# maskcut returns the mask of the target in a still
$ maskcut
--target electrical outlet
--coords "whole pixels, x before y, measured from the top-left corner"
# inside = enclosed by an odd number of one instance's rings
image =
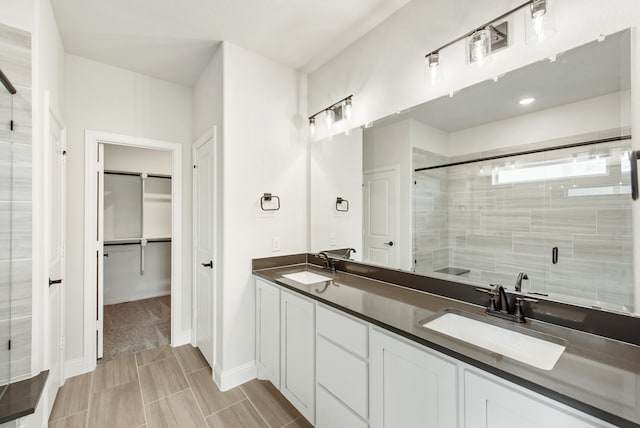
[[[336,234],[337,233],[330,233],[329,240],[329,245],[332,246],[336,246],[337,239]]]
[[[280,251],[280,238],[279,236],[275,236],[273,237],[272,238],[272,251],[275,252]]]

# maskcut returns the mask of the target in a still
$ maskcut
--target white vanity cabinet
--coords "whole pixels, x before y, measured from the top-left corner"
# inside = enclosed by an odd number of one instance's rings
[[[317,382],[316,427],[321,428],[346,427],[368,427],[369,403],[368,325],[361,321],[339,313],[333,309],[318,304],[316,316],[317,333],[316,344],[316,376]]]
[[[276,388],[280,389],[280,288],[266,281],[256,278],[256,355],[257,375],[259,379],[269,380]]]
[[[256,277],[256,360],[259,378],[270,380],[293,405],[317,428],[398,428],[424,427],[437,428],[502,428],[513,427],[613,428],[610,424],[520,386],[390,332],[270,282]]]
[[[574,428],[613,428],[613,426],[542,396],[526,390],[511,383],[474,370],[465,370],[464,378],[465,428],[510,428],[516,426],[520,428],[559,427]]]
[[[315,401],[315,345],[314,341],[315,327],[315,305],[313,301],[298,296],[286,291],[282,290],[280,303],[281,311],[281,328],[280,332],[281,342],[281,364],[280,391],[298,410],[310,422],[314,423]]]
[[[294,405],[307,420],[314,423],[315,394],[315,303],[310,300],[283,290],[275,284],[256,278],[256,355],[257,375],[259,379],[268,380]]]
[[[458,382],[456,362],[435,352],[428,351],[426,347],[420,347],[407,343],[403,340],[372,329],[370,337],[371,343],[371,387],[370,391],[371,411],[371,428],[419,427],[454,428],[458,426]]]

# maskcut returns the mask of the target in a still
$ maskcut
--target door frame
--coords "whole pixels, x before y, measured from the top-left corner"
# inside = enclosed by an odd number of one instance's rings
[[[192,267],[192,276],[193,280],[192,289],[192,338],[191,343],[195,348],[197,339],[197,285],[196,287],[198,265],[199,261],[196,258],[196,249],[197,235],[196,225],[197,215],[195,207],[197,196],[197,182],[198,176],[195,162],[196,158],[197,149],[204,144],[211,140],[213,145],[212,149],[214,160],[214,171],[212,171],[212,185],[213,193],[212,198],[213,216],[212,221],[215,240],[212,250],[212,259],[214,263],[210,307],[212,314],[212,354],[213,358],[212,365],[212,369],[216,363],[217,336],[216,331],[217,278],[220,264],[217,255],[217,247],[218,235],[217,224],[218,216],[217,209],[218,205],[217,178],[217,127],[214,126],[208,130],[192,144],[192,157],[193,173],[192,196],[192,233],[193,231],[192,248],[193,260]]]
[[[391,165],[387,166],[364,170],[363,173],[363,185],[365,180],[364,177],[369,174],[373,174],[392,171],[393,172],[395,183],[395,216],[395,222],[393,226],[396,237],[395,239],[396,247],[396,262],[394,266],[388,266],[391,268],[397,268],[400,264],[400,246],[402,243],[402,239],[400,235],[400,165]],[[364,256],[364,252],[366,232],[364,228],[365,223],[363,218],[363,239],[362,243],[363,247],[363,258]],[[365,216],[364,193],[363,195],[363,217]],[[365,261],[365,263],[372,263],[369,261]],[[363,193],[365,189],[363,186]]]
[[[84,372],[92,371],[97,365],[97,348],[96,327],[97,310],[96,305],[97,298],[96,281],[97,270],[96,261],[96,251],[103,252],[103,248],[98,248],[96,239],[97,221],[97,174],[99,170],[97,159],[98,147],[99,143],[168,151],[172,152],[172,220],[171,263],[171,346],[182,345],[179,326],[182,315],[182,239],[182,187],[183,183],[182,168],[182,145],[178,143],[97,131],[86,129],[85,133],[84,238],[84,343],[83,351]]]

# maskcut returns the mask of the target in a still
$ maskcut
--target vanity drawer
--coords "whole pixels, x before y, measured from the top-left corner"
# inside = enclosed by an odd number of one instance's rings
[[[325,307],[319,305],[317,311],[317,325],[318,333],[357,355],[365,359],[368,357],[368,330],[366,324],[362,323],[339,314]]]
[[[324,338],[318,335],[317,340],[317,382],[363,418],[368,418],[368,364],[364,361]]]
[[[323,388],[318,386],[317,390],[316,407],[316,428],[334,428],[338,427],[359,428],[365,428],[369,425],[359,418],[347,407]]]

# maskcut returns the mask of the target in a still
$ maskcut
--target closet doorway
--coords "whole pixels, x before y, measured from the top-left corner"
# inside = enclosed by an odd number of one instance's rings
[[[98,336],[98,357],[106,361],[133,354],[137,352],[170,344],[171,309],[171,153],[167,151],[99,143],[99,156],[103,159],[102,184],[99,189],[98,198],[102,198],[102,208],[98,213],[104,247],[102,277],[102,341]]]
[[[181,317],[182,290],[180,286],[181,260],[181,148],[180,144],[86,131],[87,181],[85,187],[85,233],[86,245],[94,244],[95,252],[88,247],[85,262],[85,348],[85,360],[88,367],[95,366],[97,360],[110,360],[161,346],[182,344],[176,333]]]

